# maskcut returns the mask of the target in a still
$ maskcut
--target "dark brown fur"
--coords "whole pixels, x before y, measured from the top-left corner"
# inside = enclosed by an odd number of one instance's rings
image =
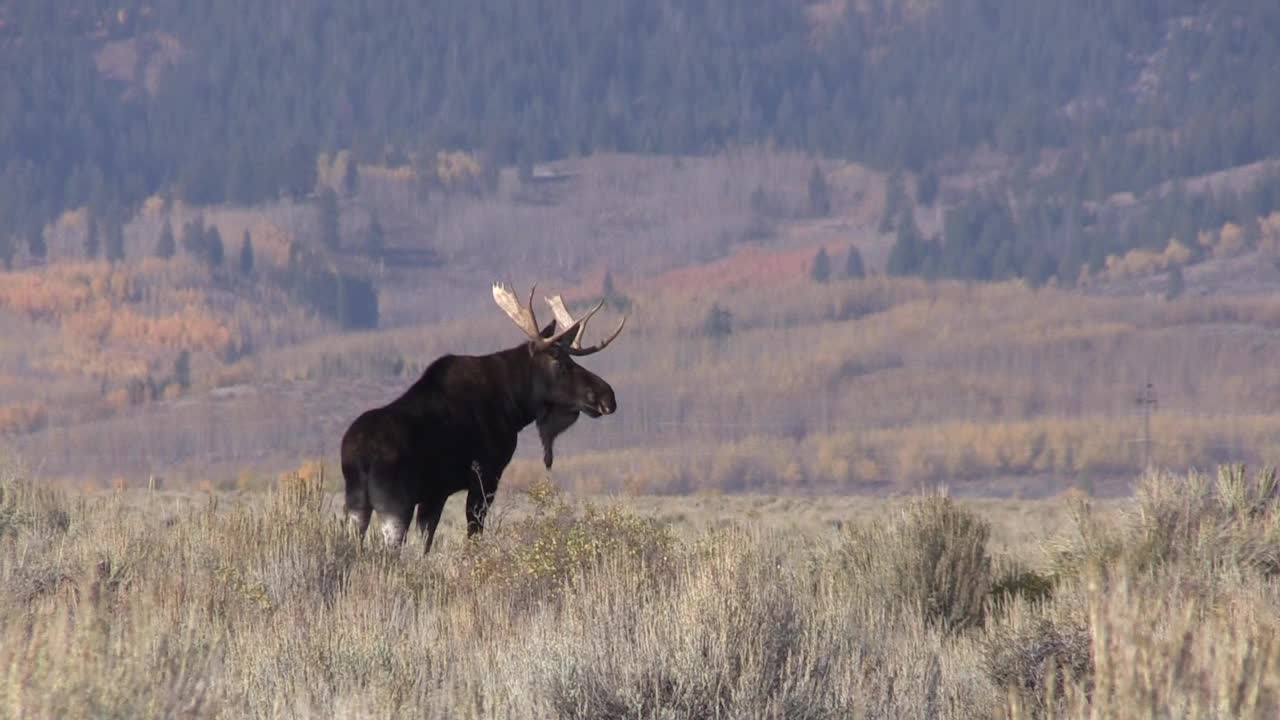
[[[569,427],[583,411],[593,418],[616,411],[616,400],[612,388],[602,379],[578,365],[567,352],[568,338],[541,350],[530,342],[496,353],[482,356],[445,355],[432,363],[414,385],[392,403],[365,412],[354,421],[342,439],[341,456],[346,492],[346,513],[362,538],[376,509],[383,524],[384,539],[394,547],[402,543],[415,507],[419,508],[417,522],[429,552],[445,502],[450,495],[466,490],[468,537],[480,533],[500,479],[517,446],[518,432],[536,420],[544,449],[544,464],[551,467],[553,438]],[[554,324],[543,331],[543,337],[550,337]]]

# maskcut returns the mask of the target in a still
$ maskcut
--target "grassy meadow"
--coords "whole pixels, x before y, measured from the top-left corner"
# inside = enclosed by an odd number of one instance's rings
[[[1131,499],[1095,501],[1080,493],[1044,500],[956,500],[935,492],[880,499],[717,496],[583,500],[537,482],[524,492],[503,491],[489,532],[477,543],[464,540],[456,498],[432,556],[423,558],[417,537],[397,556],[373,543],[357,544],[338,523],[335,494],[315,476],[292,474],[271,490],[245,493],[66,492],[7,473],[0,482],[0,717],[296,717],[841,718],[1233,718],[1274,717],[1280,709],[1280,626],[1275,575],[1280,572],[1280,518],[1275,474],[1225,467],[1215,475],[1149,474]]]

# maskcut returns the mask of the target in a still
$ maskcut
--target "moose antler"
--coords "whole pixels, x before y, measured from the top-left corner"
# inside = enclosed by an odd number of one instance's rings
[[[575,321],[567,310],[561,296],[557,295],[546,299],[553,312],[558,325],[564,328],[578,327],[568,351],[571,355],[580,356],[590,355],[599,352],[609,345],[621,332],[627,319],[625,315],[615,330],[608,338],[598,345],[587,348],[581,348],[581,341],[585,333],[585,327],[588,320],[603,307],[604,303],[603,299],[598,302],[594,308],[581,318]]]
[[[536,285],[532,287],[527,302],[522,305],[512,290],[499,283],[494,283],[492,290],[493,297],[496,303],[503,311],[526,335],[534,345],[540,349],[548,347],[570,333],[577,333],[583,323],[603,305],[603,301],[594,309],[578,322],[563,326],[549,338],[542,338],[533,308],[533,301]]]

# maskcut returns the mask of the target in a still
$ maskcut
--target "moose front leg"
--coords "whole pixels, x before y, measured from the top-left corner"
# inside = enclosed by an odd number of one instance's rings
[[[472,488],[468,493],[466,504],[467,530],[468,538],[483,533],[485,518],[494,498],[494,492],[485,492],[479,488]]]

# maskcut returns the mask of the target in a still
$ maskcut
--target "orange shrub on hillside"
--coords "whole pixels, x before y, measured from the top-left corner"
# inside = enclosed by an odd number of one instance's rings
[[[479,161],[469,154],[462,151],[456,151],[450,152],[442,151],[437,153],[437,173],[439,181],[447,188],[456,189],[468,189],[473,187],[480,179],[483,169]]]
[[[1114,279],[1151,274],[1164,271],[1175,265],[1185,264],[1191,257],[1191,250],[1176,239],[1171,239],[1163,251],[1144,250],[1140,249],[1131,250],[1122,256],[1108,255],[1104,272],[1106,276]],[[1200,239],[1202,245],[1207,241],[1203,232]]]
[[[41,429],[47,425],[48,419],[46,408],[41,402],[26,402],[0,405],[0,435],[17,434],[32,432]]]
[[[42,270],[0,273],[0,308],[40,321],[60,320],[89,306],[101,303],[121,303],[135,298],[137,294],[137,282],[131,270],[120,267],[113,267],[106,263],[77,263],[53,266]]]
[[[1259,217],[1259,228],[1260,232],[1259,249],[1274,254],[1280,254],[1280,211],[1276,211],[1264,217]]]

